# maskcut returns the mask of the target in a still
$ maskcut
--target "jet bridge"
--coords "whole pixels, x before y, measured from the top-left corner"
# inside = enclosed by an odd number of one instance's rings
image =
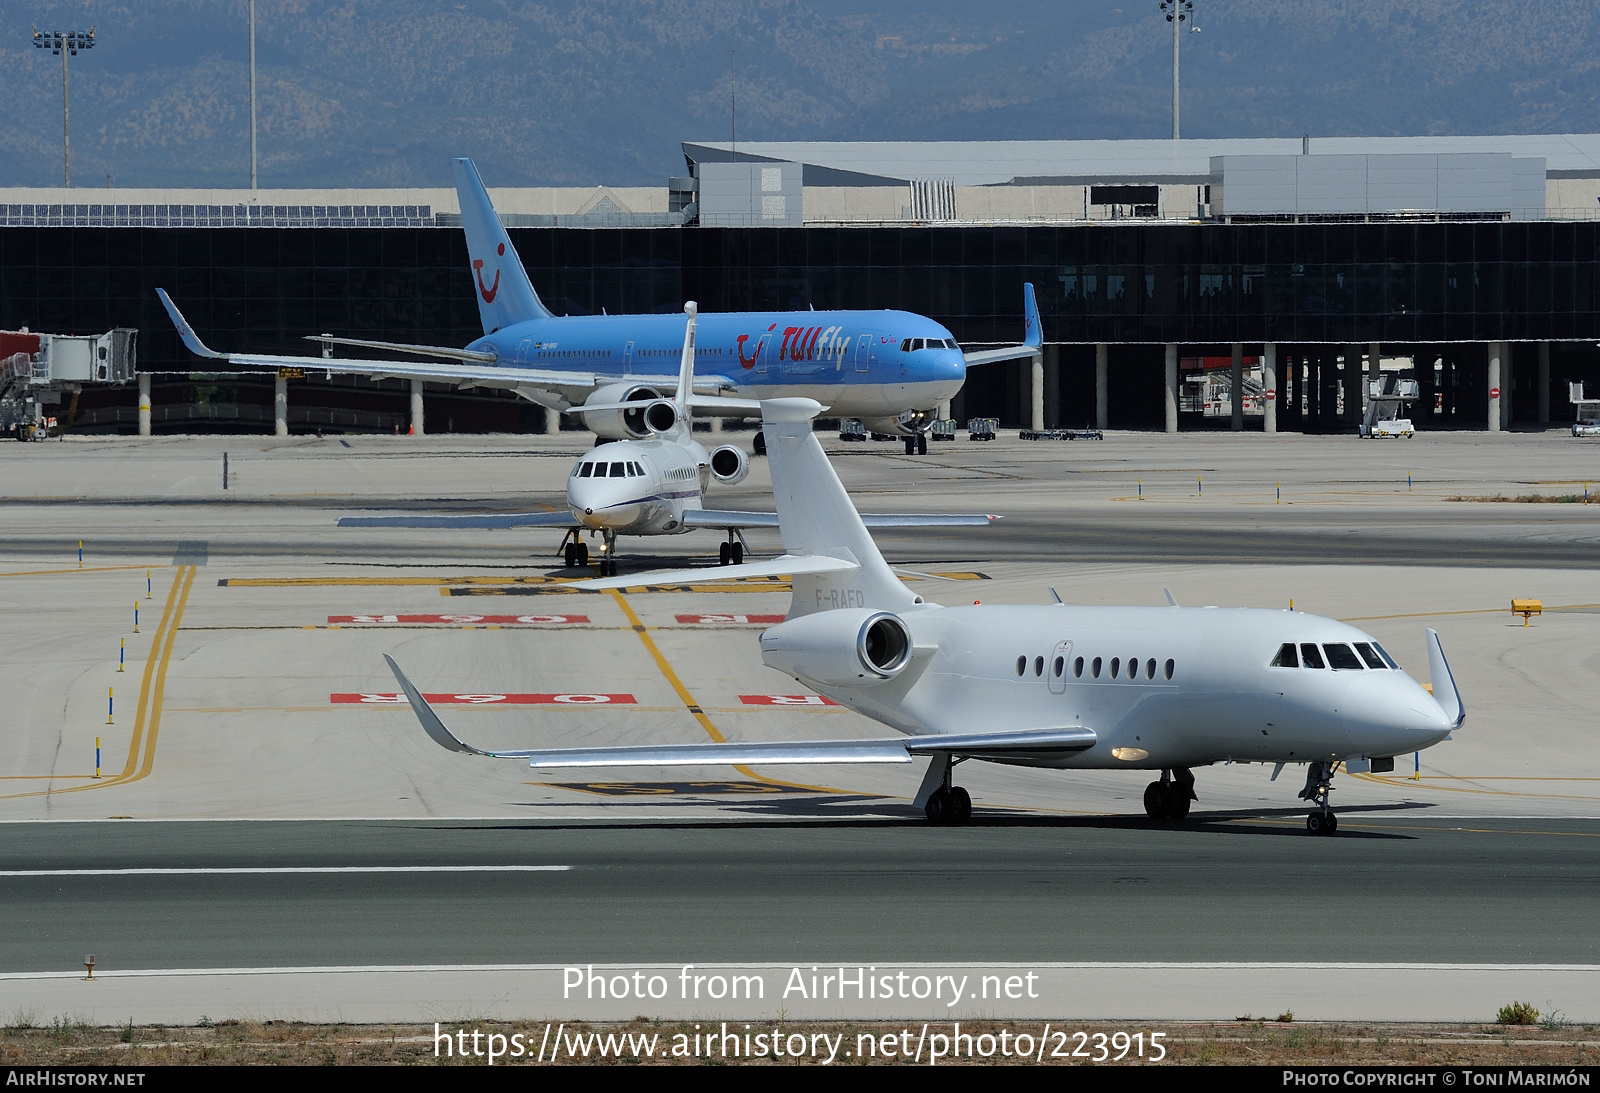
[[[1368,403],[1363,422],[1358,427],[1359,435],[1364,438],[1387,437],[1413,437],[1415,430],[1408,414],[1409,406],[1419,397],[1420,389],[1417,381],[1390,374],[1368,381]]]
[[[58,427],[59,408],[65,399],[67,423],[75,414],[78,397],[86,386],[127,384],[136,377],[136,329],[117,328],[103,334],[85,336],[36,333],[25,330],[0,332],[0,435],[22,440],[43,439]]]

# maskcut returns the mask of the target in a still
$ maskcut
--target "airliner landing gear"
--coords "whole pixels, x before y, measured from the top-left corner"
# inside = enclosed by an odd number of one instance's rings
[[[601,556],[598,565],[601,577],[613,577],[617,575],[617,562],[615,556],[615,533],[608,530],[603,533],[603,543],[601,549]]]
[[[743,563],[744,553],[744,545],[737,537],[737,531],[731,529],[728,534],[728,540],[721,545],[719,555],[721,565],[738,565]]]
[[[1144,794],[1144,803],[1149,817],[1156,820],[1165,819],[1179,820],[1187,817],[1192,802],[1198,799],[1194,791],[1194,776],[1188,768],[1163,769],[1161,779],[1148,785]]]
[[[948,788],[941,788],[934,793],[925,807],[925,813],[930,823],[938,825],[963,825],[969,822],[972,814],[972,803],[969,793],[963,787],[953,786]]]
[[[905,455],[927,455],[927,437],[924,432],[905,438]]]
[[[1337,819],[1330,806],[1331,785],[1334,763],[1314,762],[1309,764],[1305,788],[1297,795],[1302,799],[1311,801],[1315,810],[1307,816],[1306,827],[1309,834],[1315,835],[1334,834],[1337,829]]]
[[[563,548],[565,567],[571,569],[589,565],[589,552],[586,544],[581,541],[576,530],[569,529],[567,536],[563,543]]]
[[[763,432],[759,429],[754,433],[753,447],[755,456],[762,456],[766,455],[766,444]]]
[[[960,826],[969,822],[972,814],[972,801],[969,793],[962,787],[951,785],[953,767],[964,760],[943,754],[935,756],[924,783],[924,790],[928,781],[935,777],[942,777],[942,783],[927,799],[923,810],[930,824]]]

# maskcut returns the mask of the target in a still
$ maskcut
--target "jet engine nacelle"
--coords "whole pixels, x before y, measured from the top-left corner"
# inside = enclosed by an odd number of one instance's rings
[[[761,635],[762,662],[793,677],[824,686],[874,686],[897,676],[909,664],[913,641],[904,621],[892,613],[863,608],[820,611],[778,624]]]
[[[608,405],[626,402],[638,402],[640,408],[623,410],[582,411],[580,415],[586,428],[603,438],[613,440],[641,440],[650,437],[652,431],[646,419],[648,412],[664,397],[658,389],[644,385],[620,383],[596,388],[585,401],[585,405]]]
[[[732,445],[717,447],[709,456],[712,475],[720,483],[727,485],[734,485],[744,480],[749,470],[749,457],[742,448]]]

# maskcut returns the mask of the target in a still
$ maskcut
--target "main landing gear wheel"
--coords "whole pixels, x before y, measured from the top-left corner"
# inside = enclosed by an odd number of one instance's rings
[[[1148,816],[1152,819],[1182,820],[1190,813],[1191,802],[1195,799],[1193,775],[1187,767],[1163,771],[1162,778],[1149,784],[1144,792],[1144,803]]]
[[[937,825],[946,825],[959,826],[969,822],[972,814],[972,803],[969,793],[962,787],[954,786],[936,790],[929,799],[925,807],[925,814],[930,823]]]
[[[744,553],[743,543],[738,541],[729,541],[721,544],[719,551],[719,564],[724,566],[731,565],[739,565],[743,563]]]
[[[905,440],[905,454],[909,456],[916,454],[916,437],[907,437]]]
[[[928,450],[928,440],[926,434],[918,434],[917,438],[917,449],[916,454],[921,455],[926,455]]]
[[[763,431],[757,430],[754,435],[753,446],[755,456],[766,456],[767,449]]]
[[[576,549],[573,544],[567,543],[564,549],[564,561],[565,567],[569,569],[576,568]]]

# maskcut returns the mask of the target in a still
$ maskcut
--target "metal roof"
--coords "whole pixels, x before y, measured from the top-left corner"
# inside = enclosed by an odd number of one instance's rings
[[[992,185],[1027,179],[1080,182],[1130,180],[1183,182],[1204,180],[1210,176],[1210,157],[1229,155],[1299,155],[1302,150],[1302,137],[1221,139],[872,142],[738,142],[739,157],[798,162],[821,170],[815,182],[808,174],[808,184],[830,184],[828,174],[855,175],[861,182],[953,177],[959,186]],[[1549,176],[1600,176],[1600,134],[1550,134],[1542,135],[1371,137],[1311,137],[1311,154],[1479,153],[1490,152],[1544,158]],[[693,161],[725,161],[732,157],[728,142],[683,142],[683,153]],[[853,183],[837,175],[836,186]]]

